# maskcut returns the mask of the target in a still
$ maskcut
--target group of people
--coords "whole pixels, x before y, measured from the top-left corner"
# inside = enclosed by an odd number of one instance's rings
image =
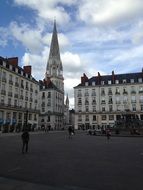
[[[24,130],[24,131],[21,136],[22,140],[22,152],[23,154],[28,152],[28,145],[30,137],[29,134],[28,130]],[[70,140],[75,133],[74,128],[71,124],[68,128],[69,139],[70,137]],[[111,130],[109,129],[107,129],[106,132],[107,139],[109,140],[111,136]]]

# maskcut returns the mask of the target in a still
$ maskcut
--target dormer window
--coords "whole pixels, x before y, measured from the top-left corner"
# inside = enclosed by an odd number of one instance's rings
[[[88,82],[85,82],[85,86],[88,86]]]
[[[104,85],[105,83],[105,81],[101,81],[101,85]]]
[[[141,83],[142,83],[142,78],[138,78],[138,82]]]
[[[93,81],[92,84],[92,86],[95,86],[95,81]]]
[[[115,84],[119,84],[119,80],[115,80]]]
[[[112,84],[111,79],[110,81],[109,79],[108,84]]]
[[[123,79],[123,83],[126,83],[127,82],[126,79]]]
[[[134,83],[134,79],[131,79],[130,82],[133,83]]]

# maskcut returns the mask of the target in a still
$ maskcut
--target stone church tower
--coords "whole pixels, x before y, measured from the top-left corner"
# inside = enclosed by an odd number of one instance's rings
[[[60,56],[60,52],[59,47],[58,38],[56,26],[56,21],[54,21],[54,25],[51,43],[50,48],[49,57],[47,63],[46,71],[44,80],[39,82],[40,86],[40,98],[39,96],[40,104],[39,103],[40,111],[40,122],[41,128],[50,129],[54,129],[59,130],[63,128],[64,126],[64,83],[63,72],[63,68]]]

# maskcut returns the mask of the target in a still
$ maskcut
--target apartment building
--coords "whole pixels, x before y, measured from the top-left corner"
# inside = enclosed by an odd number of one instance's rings
[[[39,114],[38,105],[39,83],[32,77],[31,72],[31,66],[24,66],[23,68],[19,67],[18,62],[18,58],[16,57],[10,58],[6,58],[0,57],[0,129],[3,131],[7,132],[18,131],[22,130],[25,124],[27,123],[32,130],[33,127],[33,129],[38,127],[38,120]]]
[[[141,72],[133,73],[119,74],[115,74],[113,70],[111,75],[101,76],[99,72],[97,76],[92,76],[94,77],[88,78],[85,73],[81,78],[81,83],[74,88],[75,108],[75,127],[76,129],[80,128],[89,129],[89,128],[94,129],[108,126],[112,127],[115,126],[116,122],[121,119],[125,115],[129,115],[130,117],[134,116],[138,118],[139,120],[143,120],[143,69]]]

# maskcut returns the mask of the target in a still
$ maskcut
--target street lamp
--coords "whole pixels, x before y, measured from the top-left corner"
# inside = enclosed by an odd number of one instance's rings
[[[26,110],[26,119],[25,128],[27,131],[28,127],[28,110]]]

